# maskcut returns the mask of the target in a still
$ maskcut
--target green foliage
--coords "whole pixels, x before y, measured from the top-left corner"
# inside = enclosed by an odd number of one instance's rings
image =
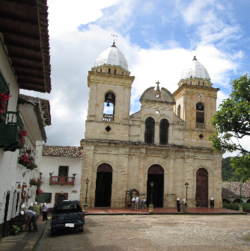
[[[223,203],[223,208],[229,209],[232,210],[237,210],[238,212],[239,208],[239,204],[233,203],[228,204],[230,203]],[[243,209],[243,211],[250,211],[250,203],[242,203]]]
[[[225,181],[240,181],[241,179],[240,175],[235,172],[235,170],[230,163],[231,157],[226,157],[228,158],[222,159],[222,180]]]
[[[250,79],[247,74],[237,79],[232,82],[232,91],[229,97],[219,106],[220,110],[214,115],[210,123],[216,128],[217,132],[213,134],[210,138],[214,150],[219,150],[226,151],[230,152],[239,151],[240,155],[237,157],[231,158],[231,164],[234,169],[239,176],[241,176],[241,181],[247,181],[250,177],[250,156],[249,158],[250,151],[241,146],[240,140],[246,136],[250,136]]]
[[[21,228],[19,226],[15,225],[13,225],[12,228],[11,233],[15,235],[19,233],[21,230]]]

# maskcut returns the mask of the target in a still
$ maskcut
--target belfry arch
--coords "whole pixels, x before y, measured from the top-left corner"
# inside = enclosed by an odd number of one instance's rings
[[[147,189],[147,205],[148,207],[150,203],[151,205],[151,196],[152,188],[150,184],[152,182],[154,183],[153,190],[152,200],[154,207],[163,207],[164,187],[164,170],[161,166],[156,164],[157,165],[152,165],[148,170]]]
[[[112,181],[112,174],[113,170],[111,166],[110,165],[105,163],[98,166],[97,171],[96,181],[95,198],[95,207],[110,207],[111,205],[111,201]]]

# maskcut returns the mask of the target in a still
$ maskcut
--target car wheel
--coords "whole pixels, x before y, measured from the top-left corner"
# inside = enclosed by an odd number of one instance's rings
[[[79,232],[83,232],[83,227],[81,227],[80,229],[79,227]]]
[[[52,229],[51,230],[51,235],[55,235],[56,234],[56,230]]]

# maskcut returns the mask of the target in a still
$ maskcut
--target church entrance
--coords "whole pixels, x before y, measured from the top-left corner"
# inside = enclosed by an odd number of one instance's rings
[[[208,207],[208,173],[206,169],[202,168],[199,168],[196,174],[196,207]]]
[[[102,164],[98,167],[97,174],[96,182],[95,201],[95,207],[110,207],[111,205],[111,201],[112,181],[112,167],[108,164]]]
[[[163,207],[163,203],[164,187],[164,169],[159,165],[152,165],[148,170],[147,190],[147,205],[148,207],[150,203],[151,205],[151,198],[152,188],[150,184],[152,182],[154,183],[153,190],[152,200],[154,207]]]

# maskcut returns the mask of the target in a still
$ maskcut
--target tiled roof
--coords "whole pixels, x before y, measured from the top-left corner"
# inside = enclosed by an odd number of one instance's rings
[[[45,156],[63,157],[82,157],[82,149],[81,147],[65,146],[51,146],[43,145],[43,151],[42,155]]]
[[[44,99],[36,97],[26,95],[22,94],[19,94],[19,101],[20,103],[22,99],[22,102],[26,101],[31,103],[36,104],[40,102],[43,113],[44,121],[48,126],[51,125],[50,105],[49,100]]]
[[[222,191],[222,197],[225,198],[235,198],[240,197],[240,186],[241,182],[223,182]],[[245,198],[249,198],[250,196],[250,182],[246,182],[248,183],[242,183],[241,196],[241,197]]]

